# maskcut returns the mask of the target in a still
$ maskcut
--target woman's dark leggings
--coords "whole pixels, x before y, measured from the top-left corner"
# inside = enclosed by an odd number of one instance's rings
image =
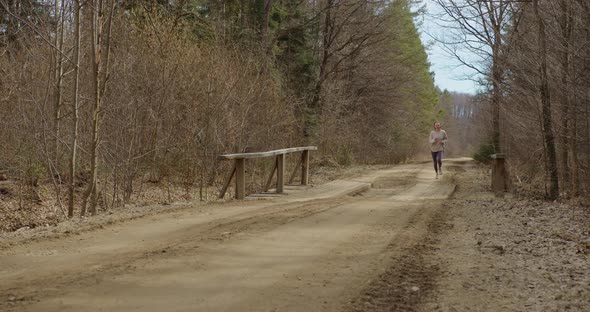
[[[437,151],[439,152],[431,152],[434,166],[434,168],[437,173],[439,172],[439,168],[442,168],[442,156],[443,152],[441,151]],[[437,165],[438,163],[438,167]]]

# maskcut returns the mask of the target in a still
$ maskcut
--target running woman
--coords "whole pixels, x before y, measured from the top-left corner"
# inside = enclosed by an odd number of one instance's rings
[[[446,131],[441,129],[441,125],[440,122],[434,122],[434,131],[431,131],[429,141],[431,145],[431,151],[434,167],[436,174],[436,179],[438,179],[439,174],[442,175],[442,158],[444,150],[445,144],[447,141],[447,136]]]

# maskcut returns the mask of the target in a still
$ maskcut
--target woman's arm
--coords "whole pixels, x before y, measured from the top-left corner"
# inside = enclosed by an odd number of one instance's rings
[[[447,141],[448,137],[446,131],[442,130],[443,132],[443,137],[442,141],[444,145]]]
[[[435,143],[434,135],[434,131],[431,131],[429,138],[429,143],[431,144]]]

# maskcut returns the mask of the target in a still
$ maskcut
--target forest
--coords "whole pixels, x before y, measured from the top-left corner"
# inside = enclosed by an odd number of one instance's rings
[[[590,182],[587,178],[590,167],[590,134],[588,125],[590,121],[588,62],[590,58],[590,3],[584,0],[528,1],[434,0],[443,10],[440,19],[455,26],[449,31],[453,34],[444,40],[448,51],[478,74],[482,90],[473,100],[478,103],[477,116],[473,116],[474,125],[486,134],[480,138],[480,148],[476,154],[485,159],[487,154],[506,153],[511,184],[515,190],[528,196],[552,199],[586,196]],[[464,58],[461,49],[477,56],[478,63],[469,62]]]
[[[458,59],[477,72],[481,88],[476,95],[460,94],[436,88],[419,26],[422,14],[426,14],[423,1],[405,0],[0,0],[0,181],[0,216],[4,231],[54,222],[68,217],[94,215],[144,198],[150,187],[159,189],[163,201],[209,199],[221,186],[229,164],[218,160],[219,154],[317,144],[319,151],[313,160],[317,165],[390,164],[408,161],[428,149],[425,137],[435,120],[441,120],[455,139],[448,156],[473,156],[486,163],[490,154],[505,153],[511,188],[526,196],[554,199],[586,196],[590,185],[590,105],[590,3],[584,0],[489,1],[485,0],[433,0],[444,12],[440,19],[453,24],[444,43],[451,54],[461,48],[481,57],[477,63]],[[259,163],[261,172],[270,165]]]
[[[161,188],[165,202],[175,200],[173,190],[182,189],[180,197],[206,200],[220,185],[228,165],[216,159],[221,153],[263,150],[308,144],[320,146],[318,162],[339,165],[358,163],[394,163],[408,159],[425,146],[422,139],[441,112],[438,106],[438,95],[415,21],[422,7],[412,1],[327,0],[317,1],[283,0],[168,1],[140,0],[1,0],[0,5],[0,107],[2,194],[2,218],[10,218],[11,228],[32,225],[42,206],[50,206],[52,218],[92,215],[143,198],[147,184]]]

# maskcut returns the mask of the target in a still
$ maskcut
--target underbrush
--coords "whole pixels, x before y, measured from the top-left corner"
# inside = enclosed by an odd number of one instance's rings
[[[123,215],[130,214],[134,216],[160,211],[166,211],[168,206],[182,204],[192,205],[202,203],[230,200],[234,197],[235,177],[232,181],[223,199],[219,199],[220,192],[227,179],[231,169],[228,162],[219,172],[215,180],[211,185],[201,188],[199,183],[188,184],[178,180],[164,178],[155,180],[147,173],[143,178],[134,180],[132,188],[134,192],[125,199],[122,193],[113,192],[113,183],[102,184],[99,198],[97,215]],[[19,182],[14,181],[4,182],[0,196],[0,233],[26,230],[41,227],[53,227],[68,220],[67,215],[67,192],[66,185],[59,185],[59,197],[53,184],[48,180],[40,180],[38,185],[34,187],[21,187]],[[310,169],[310,183],[316,185],[325,183],[343,176],[359,174],[371,166],[343,166],[325,159],[317,159]],[[274,159],[261,160],[248,163],[246,175],[248,194],[263,192],[266,185],[274,164]],[[292,184],[300,184],[300,171],[295,170],[296,159],[287,159],[285,173],[287,185],[293,174]],[[86,184],[79,184],[76,189],[76,196],[74,220],[89,220],[95,217],[90,216],[80,219],[78,209]],[[276,173],[270,183],[271,190],[276,183]]]

